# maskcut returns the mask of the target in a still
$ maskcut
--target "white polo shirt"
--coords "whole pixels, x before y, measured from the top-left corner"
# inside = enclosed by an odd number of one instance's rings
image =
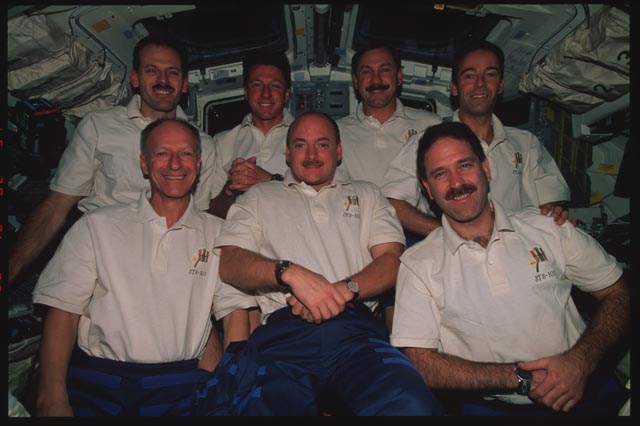
[[[413,135],[421,132],[431,125],[440,123],[442,119],[433,113],[404,106],[401,101],[396,99],[396,112],[382,124],[376,118],[364,114],[362,103],[359,104],[356,111],[348,116],[337,120],[343,147],[343,162],[341,166],[345,167],[350,177],[355,180],[369,181],[381,188],[386,181],[385,176],[386,169],[409,139]]]
[[[495,214],[495,227],[487,249],[474,242],[462,239],[450,226],[443,216],[443,225],[403,253],[398,277],[391,343],[399,347],[437,348],[441,352],[474,361],[506,363],[531,360],[562,353],[573,346],[586,327],[571,298],[572,283],[583,291],[590,292],[601,290],[616,282],[622,274],[621,266],[592,237],[568,223],[557,227],[552,218],[540,215],[536,207],[508,214],[496,201],[492,201]]]
[[[570,190],[554,159],[534,135],[528,131],[503,126],[499,119],[493,114],[492,121],[495,137],[489,146],[484,140],[480,142],[489,161],[491,172],[490,192],[493,198],[498,200],[506,210],[518,210],[528,207],[537,207],[548,202],[570,200]],[[426,198],[422,196],[417,178],[417,167],[416,163],[418,143],[424,132],[413,138],[391,163],[386,174],[387,183],[381,189],[387,197],[406,201],[428,213]],[[453,121],[459,122],[458,111],[454,111]]]
[[[56,173],[50,184],[50,189],[65,194],[84,197],[77,206],[81,211],[86,212],[102,206],[118,204],[127,204],[138,199],[140,192],[150,187],[148,180],[144,178],[140,168],[140,132],[153,121],[143,116],[140,110],[140,96],[135,94],[127,106],[116,106],[105,110],[90,112],[80,121],[72,138],[62,156]],[[196,207],[201,210],[207,210],[211,199],[223,188],[213,188],[214,169],[220,165],[211,137],[201,132],[202,156],[202,166],[195,193]],[[184,112],[178,105],[176,113],[176,118],[188,120]]]
[[[247,114],[240,124],[229,130],[217,133],[213,139],[219,150],[221,158],[221,167],[217,169],[215,179],[215,187],[222,189],[227,180],[227,176],[233,162],[236,158],[241,157],[246,159],[255,156],[258,165],[270,173],[284,174],[288,168],[286,164],[286,135],[294,118],[285,108],[283,120],[268,131],[266,135],[258,128],[254,126],[251,114]]]
[[[375,245],[392,242],[405,243],[404,235],[394,209],[376,186],[368,182],[347,180],[340,172],[336,172],[333,183],[317,191],[304,183],[297,183],[288,170],[283,182],[267,182],[256,185],[239,197],[230,209],[216,244],[217,248],[228,245],[236,246],[255,252],[272,259],[287,259],[321,275],[331,282],[342,280],[360,271],[373,260],[370,250]],[[272,312],[286,305],[285,294],[278,291],[260,293],[257,297],[264,318]]]
[[[193,201],[181,219],[168,230],[165,218],[158,216],[149,203],[145,192],[136,203],[103,207],[82,216],[66,234],[55,254],[42,273],[33,293],[33,301],[80,315],[78,338],[78,346],[91,356],[119,361],[154,363],[201,358],[212,326],[210,318],[212,310],[218,319],[235,309],[252,306],[251,301],[234,288],[222,283],[218,276],[219,257],[212,252],[223,220],[195,209]]]

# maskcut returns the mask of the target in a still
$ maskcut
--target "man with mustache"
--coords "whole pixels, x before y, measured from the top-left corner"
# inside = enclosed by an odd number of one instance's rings
[[[385,182],[384,174],[390,162],[413,135],[423,131],[427,127],[442,121],[436,114],[404,106],[398,96],[402,85],[403,73],[400,56],[396,49],[387,45],[376,43],[370,43],[358,50],[352,58],[351,67],[352,81],[360,102],[355,112],[337,121],[342,136],[343,150],[343,165],[352,179],[368,181],[382,187]]]
[[[89,113],[80,122],[60,161],[57,171],[50,184],[50,191],[25,221],[9,254],[8,267],[10,284],[14,282],[62,230],[69,214],[77,206],[80,214],[102,206],[128,203],[137,200],[141,190],[149,188],[149,182],[141,173],[138,160],[140,132],[151,122],[160,118],[178,118],[186,120],[187,116],[179,105],[182,95],[188,91],[188,69],[186,50],[172,39],[161,36],[151,35],[139,41],[133,50],[133,68],[130,73],[131,84],[137,93],[127,105]],[[202,170],[195,191],[196,207],[201,210],[207,210],[211,200],[221,189],[214,189],[212,176],[219,160],[211,140],[207,135],[201,134],[202,144]]]
[[[371,182],[382,188],[386,181],[385,174],[390,163],[413,136],[420,133],[429,126],[441,122],[441,118],[433,113],[404,106],[398,96],[402,86],[403,72],[400,55],[394,47],[381,43],[371,42],[358,50],[352,58],[351,67],[352,80],[358,97],[360,101],[355,112],[337,121],[342,136],[343,146],[343,167],[353,180],[362,180]],[[381,310],[389,320],[392,316],[393,290],[381,298]],[[413,242],[414,236],[407,234],[407,245]],[[437,219],[427,218],[433,222],[437,225]]]
[[[492,170],[491,194],[508,210],[518,210],[529,206],[540,207],[542,214],[552,214],[561,224],[568,218],[568,212],[562,207],[570,198],[569,188],[553,158],[535,136],[527,131],[511,127],[505,127],[493,112],[504,87],[504,54],[499,47],[485,40],[470,41],[457,50],[454,59],[450,87],[452,96],[459,102],[459,109],[454,112],[453,120],[467,124],[481,141]],[[396,210],[404,229],[420,236],[425,236],[439,226],[421,193],[421,188],[416,178],[415,160],[418,138],[413,138],[389,165],[385,177],[385,185],[381,188]]]
[[[398,350],[389,344],[387,332],[382,322],[372,316],[373,298],[394,286],[400,256],[404,247],[404,237],[392,207],[373,183],[349,180],[336,168],[342,157],[339,129],[331,118],[319,112],[308,112],[298,117],[291,125],[287,136],[286,159],[289,166],[283,180],[255,185],[241,196],[230,208],[217,244],[220,249],[220,275],[223,281],[255,294],[262,313],[262,323],[238,351],[228,351],[208,382],[201,385],[193,401],[197,409],[193,414],[272,415],[319,415],[323,398],[335,399],[347,412],[358,415],[431,415],[440,413],[440,408],[416,370]]]
[[[613,374],[617,349],[630,329],[630,293],[624,281],[622,267],[591,236],[568,223],[558,226],[551,217],[540,215],[537,207],[508,213],[497,198],[488,195],[492,172],[481,142],[470,128],[463,123],[448,122],[428,128],[420,140],[417,155],[417,173],[427,194],[443,211],[442,225],[402,255],[398,278],[391,342],[402,349],[422,373],[425,382],[441,396],[447,393],[459,407],[450,414],[479,415],[550,415],[559,412],[581,415],[615,415],[628,396]],[[586,325],[571,296],[573,285],[596,298],[597,308]]]

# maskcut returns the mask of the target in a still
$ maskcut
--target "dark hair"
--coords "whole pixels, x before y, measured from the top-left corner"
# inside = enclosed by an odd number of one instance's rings
[[[455,139],[460,141],[467,142],[470,146],[473,152],[478,158],[480,162],[484,161],[486,157],[480,141],[470,128],[465,124],[461,122],[444,122],[440,124],[428,127],[420,139],[418,145],[416,161],[418,182],[422,188],[422,181],[427,180],[425,162],[425,157],[428,151],[435,142],[446,137]]]
[[[455,53],[452,70],[452,82],[457,86],[458,82],[457,80],[460,69],[460,64],[468,54],[480,50],[484,50],[492,52],[498,59],[499,63],[500,80],[504,80],[504,68],[505,60],[503,51],[500,47],[486,40],[472,40],[458,47]]]
[[[260,49],[251,52],[244,58],[242,63],[243,69],[243,85],[246,87],[248,83],[249,76],[253,68],[260,65],[267,65],[275,67],[280,70],[284,78],[287,90],[291,88],[291,67],[288,59],[284,53],[266,49]]]
[[[289,127],[286,138],[286,144],[289,145],[291,133],[294,126],[301,118],[312,115],[322,117],[328,121],[331,125],[333,129],[334,135],[337,143],[341,143],[339,128],[334,119],[328,115],[319,111],[307,111],[297,117],[296,118]]]
[[[155,34],[147,36],[137,42],[133,52],[133,69],[139,73],[140,61],[140,51],[145,47],[150,45],[166,47],[174,50],[178,55],[180,59],[180,66],[184,78],[187,78],[188,70],[188,57],[186,49],[178,42],[174,39],[165,35]]]
[[[199,130],[188,122],[182,119],[176,118],[161,118],[154,121],[149,124],[142,130],[140,140],[140,148],[142,155],[146,156],[148,154],[147,149],[147,144],[151,133],[160,125],[166,122],[174,122],[182,125],[189,130],[192,134],[196,142],[196,153],[201,155],[201,139],[200,135]]]
[[[358,67],[361,59],[364,54],[369,51],[376,49],[384,49],[388,51],[392,57],[396,66],[397,70],[401,70],[401,59],[399,51],[394,47],[388,44],[382,42],[374,41],[369,41],[364,45],[358,48],[351,61],[351,72],[352,76],[356,76]]]

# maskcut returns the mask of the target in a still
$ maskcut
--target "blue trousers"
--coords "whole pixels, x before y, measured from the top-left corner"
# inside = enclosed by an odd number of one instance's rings
[[[166,363],[144,364],[115,361],[87,356],[82,350],[76,349],[67,376],[67,387],[70,403],[76,416],[157,416],[169,414],[176,415],[186,413],[189,408],[188,399],[198,381],[210,372],[197,368],[198,359]]]
[[[192,402],[194,415],[319,415],[327,408],[319,406],[319,401],[338,401],[349,414],[362,415],[442,415],[442,407],[427,387],[421,375],[404,354],[390,344],[386,330],[382,322],[374,318],[368,308],[360,303],[348,308],[335,318],[320,324],[311,324],[292,314],[289,306],[272,313],[267,324],[257,328],[247,341],[230,345],[216,370],[199,384]]]

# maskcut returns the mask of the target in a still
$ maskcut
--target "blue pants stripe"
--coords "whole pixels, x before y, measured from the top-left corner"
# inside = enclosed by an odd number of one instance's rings
[[[113,389],[117,389],[121,387],[122,378],[120,377],[91,370],[82,368],[73,368],[68,373],[69,377],[75,380],[91,383]]]

